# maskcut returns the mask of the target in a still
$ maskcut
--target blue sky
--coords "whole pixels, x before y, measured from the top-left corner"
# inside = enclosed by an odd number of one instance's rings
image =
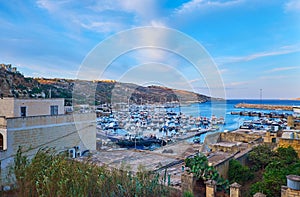
[[[196,40],[204,47],[216,64],[223,79],[226,94],[226,98],[259,98],[261,89],[263,89],[263,98],[293,98],[300,97],[300,92],[298,88],[300,84],[300,0],[276,0],[272,1],[264,0],[177,0],[89,0],[85,1],[71,0],[48,0],[8,1],[0,0],[0,62],[13,64],[26,76],[42,77],[77,78],[77,73],[84,59],[90,51],[102,41],[118,32],[133,28],[147,26],[173,28]],[[154,84],[167,85],[173,88],[192,90],[206,94],[210,93],[209,89],[201,75],[195,75],[188,62],[177,56],[166,51],[145,49],[130,52],[119,57],[100,78],[108,78],[145,85]],[[170,72],[170,67],[176,64],[181,66]],[[156,71],[151,74],[151,68]],[[148,62],[158,63],[152,65]],[[152,78],[148,75],[157,76]]]

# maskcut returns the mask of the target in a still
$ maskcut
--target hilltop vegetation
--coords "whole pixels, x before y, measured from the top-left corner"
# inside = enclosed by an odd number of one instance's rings
[[[101,80],[89,81],[70,79],[60,79],[56,78],[52,79],[40,78],[25,77],[18,72],[10,72],[0,67],[0,94],[4,97],[29,98],[66,98],[66,105],[70,105],[74,98],[77,104],[96,104],[116,102],[145,103],[151,103],[164,102],[179,101],[183,103],[194,102],[205,102],[211,99],[210,97],[203,95],[187,91],[179,90],[158,86],[151,86],[145,87],[134,84],[117,82],[113,80]]]

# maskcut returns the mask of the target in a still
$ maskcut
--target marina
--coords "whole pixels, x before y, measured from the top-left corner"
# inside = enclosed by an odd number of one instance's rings
[[[172,107],[168,106],[164,108],[160,106],[148,105],[131,105],[126,112],[125,110],[111,113],[109,116],[102,116],[97,118],[97,137],[103,140],[115,142],[117,146],[128,148],[148,149],[152,150],[158,147],[177,141],[181,141],[210,132],[214,132],[219,130],[219,126],[225,124],[225,121],[223,117],[217,118],[215,115],[209,118],[200,116],[196,117],[187,115],[177,110],[179,107]]]
[[[226,106],[226,115],[218,117],[211,113],[211,102],[203,103],[197,103],[181,106],[177,103],[173,105],[169,103],[164,105],[160,104],[136,105],[136,104],[124,106],[118,110],[112,110],[110,114],[99,116],[97,119],[97,137],[102,147],[108,144],[113,144],[115,148],[131,148],[145,150],[154,150],[165,145],[182,141],[186,141],[190,143],[203,143],[207,133],[222,132],[228,132],[238,129],[245,129],[266,130],[275,131],[288,128],[287,123],[288,117],[294,114],[290,111],[278,110],[268,110],[262,109],[254,111],[236,108],[236,104],[240,101],[227,101],[227,103],[219,102],[214,103],[217,108]]]

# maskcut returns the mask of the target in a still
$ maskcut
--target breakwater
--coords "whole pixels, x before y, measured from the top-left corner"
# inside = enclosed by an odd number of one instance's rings
[[[246,108],[257,109],[274,110],[280,110],[291,111],[293,110],[293,106],[281,105],[275,105],[259,104],[250,104],[244,103],[240,103],[236,105],[235,104],[235,108]]]

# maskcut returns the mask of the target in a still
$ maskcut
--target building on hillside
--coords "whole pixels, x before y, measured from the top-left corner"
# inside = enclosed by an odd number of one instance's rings
[[[55,148],[56,152],[68,151],[71,157],[81,156],[83,151],[91,150],[96,150],[96,115],[92,113],[78,114],[64,114],[64,99],[7,99],[0,99],[0,165],[1,167],[0,186],[12,183],[7,177],[9,170],[9,168],[13,163],[15,155],[20,145],[28,156],[32,156],[41,148]]]
[[[2,64],[4,63],[0,64],[0,68],[1,67],[7,71],[15,73],[17,72],[17,68],[16,67],[12,67],[12,65],[10,64]]]
[[[266,131],[266,133],[264,137],[263,136],[264,142],[264,143],[271,144],[276,144],[277,142],[278,136],[279,138],[279,133],[277,132]]]

